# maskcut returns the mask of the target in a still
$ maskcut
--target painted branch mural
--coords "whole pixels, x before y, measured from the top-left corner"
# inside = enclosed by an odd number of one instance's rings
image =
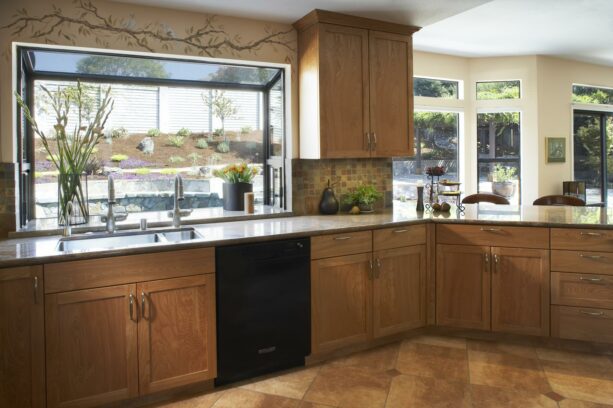
[[[186,26],[183,33],[179,33],[170,25],[160,22],[149,22],[143,25],[139,25],[134,14],[126,18],[103,13],[91,0],[74,0],[71,9],[67,11],[53,4],[49,12],[38,15],[32,15],[24,8],[17,10],[11,21],[0,28],[10,30],[15,37],[32,39],[51,44],[68,42],[76,46],[78,38],[93,37],[99,47],[112,48],[111,41],[120,41],[129,47],[149,51],[178,51],[187,54],[213,57],[221,55],[239,55],[244,52],[255,53],[264,46],[284,49],[288,51],[294,51],[294,42],[291,29],[284,31],[276,31],[266,26],[262,37],[244,42],[240,35],[230,35],[218,21],[216,16],[207,16],[201,26]]]

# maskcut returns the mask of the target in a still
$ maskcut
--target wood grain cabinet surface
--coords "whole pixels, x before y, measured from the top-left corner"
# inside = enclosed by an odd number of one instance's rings
[[[43,289],[43,271],[41,266],[0,269],[0,407],[45,407],[45,361]]]

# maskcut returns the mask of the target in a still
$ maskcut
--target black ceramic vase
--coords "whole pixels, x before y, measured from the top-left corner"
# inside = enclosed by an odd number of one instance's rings
[[[223,183],[223,206],[224,210],[231,211],[244,211],[244,194],[252,191],[254,186],[250,183],[238,182],[240,183]]]
[[[339,210],[339,203],[330,184],[330,182],[328,179],[328,186],[323,190],[321,200],[319,204],[319,210],[321,214],[329,215],[336,214]]]

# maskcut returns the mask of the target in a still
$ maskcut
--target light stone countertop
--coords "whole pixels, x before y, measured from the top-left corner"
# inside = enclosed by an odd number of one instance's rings
[[[326,234],[331,233],[380,228],[431,222],[440,223],[467,223],[529,226],[589,228],[613,229],[613,209],[590,207],[574,207],[522,206],[467,205],[465,214],[459,214],[454,211],[446,214],[417,213],[414,208],[414,203],[397,203],[393,210],[373,214],[351,215],[278,217],[267,219],[255,219],[192,225],[204,238],[182,243],[159,243],[111,249],[94,249],[68,253],[56,251],[56,246],[60,236],[34,237],[0,240],[0,267],[27,265],[120,255],[148,253],[180,249],[215,246]]]

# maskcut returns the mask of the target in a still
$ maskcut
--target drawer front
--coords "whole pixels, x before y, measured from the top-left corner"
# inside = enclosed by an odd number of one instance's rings
[[[598,274],[613,275],[613,253],[594,252],[582,251],[569,251],[555,250],[551,252],[551,268],[553,271],[566,272],[587,273]]]
[[[426,227],[423,223],[422,225],[407,226],[391,228],[381,229],[373,231],[373,249],[374,251],[424,244],[426,243]]]
[[[613,309],[613,277],[604,275],[552,272],[551,277],[551,300],[554,305],[579,306],[609,309]]]
[[[601,309],[563,306],[552,306],[551,313],[551,335],[558,338],[582,340],[596,342],[613,343],[613,311]]]
[[[355,254],[363,253],[372,251],[372,231],[360,231],[358,232],[352,232],[336,234],[318,236],[311,238],[311,259],[317,259]]]
[[[188,276],[215,272],[215,252],[214,248],[197,249],[163,252],[148,254],[111,257],[49,264],[44,265],[45,283],[45,293],[50,293],[117,285],[184,276]]]
[[[613,230],[578,229],[566,228],[551,228],[551,245],[552,249],[582,250],[593,251],[608,251],[613,252]]]
[[[446,244],[490,246],[511,247],[519,247],[541,249],[545,249],[549,248],[549,229],[536,227],[518,227],[483,225],[458,225],[442,224],[444,225],[437,225],[436,239],[437,237],[437,243]]]

